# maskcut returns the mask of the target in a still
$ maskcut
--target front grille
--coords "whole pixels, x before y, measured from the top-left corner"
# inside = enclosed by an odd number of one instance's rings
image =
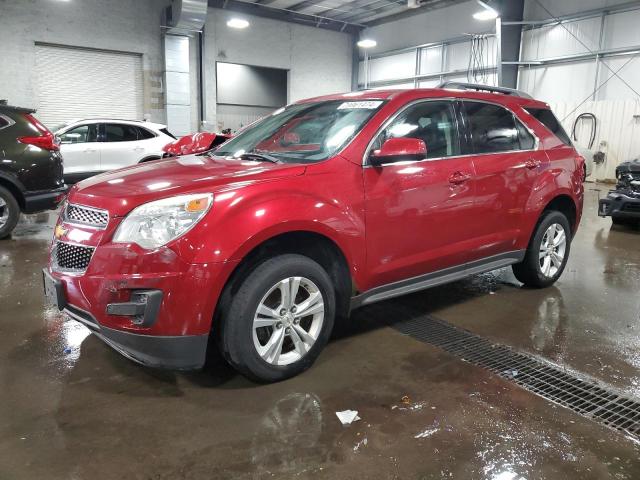
[[[100,228],[104,228],[107,226],[109,219],[108,211],[72,204],[68,204],[65,210],[64,219],[68,222],[81,224]]]
[[[540,396],[614,429],[624,432],[636,439],[640,439],[640,401],[575,374],[504,345],[493,343],[486,339],[429,316],[423,316],[399,322],[394,325],[397,330],[416,339],[438,347],[470,363],[489,370],[502,377]]]
[[[54,267],[58,270],[77,272],[82,272],[86,270],[91,259],[94,249],[93,247],[89,247],[70,244],[62,242],[57,242],[54,247],[53,252]]]

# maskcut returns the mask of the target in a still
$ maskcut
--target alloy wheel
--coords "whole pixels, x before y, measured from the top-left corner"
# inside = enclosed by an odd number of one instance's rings
[[[564,227],[558,223],[554,223],[548,227],[543,236],[539,252],[539,261],[540,269],[543,275],[548,278],[554,277],[558,272],[562,266],[566,252],[567,238]]]
[[[305,356],[312,348],[322,329],[325,306],[322,293],[316,284],[307,278],[303,277],[289,277],[278,282],[269,289],[260,302],[254,316],[252,329],[254,346],[261,358],[269,364],[282,366],[296,362]]]
[[[8,204],[7,203],[4,199],[0,197],[0,228],[4,227],[7,223],[8,222],[10,213]]]

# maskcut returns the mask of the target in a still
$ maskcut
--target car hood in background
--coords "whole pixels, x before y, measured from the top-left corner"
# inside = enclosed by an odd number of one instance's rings
[[[107,209],[114,216],[126,215],[129,211],[137,206],[150,201],[181,194],[203,192],[214,192],[226,187],[303,174],[306,166],[298,164],[286,164],[229,159],[204,155],[189,156],[149,162],[92,177],[77,184],[72,189],[69,196],[71,202],[97,208]]]

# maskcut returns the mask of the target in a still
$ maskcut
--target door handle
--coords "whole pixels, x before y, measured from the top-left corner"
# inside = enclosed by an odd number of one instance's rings
[[[86,149],[85,148],[84,153],[92,153],[98,151],[94,149],[88,149],[90,148]]]
[[[145,149],[142,147],[135,147],[133,150],[137,152],[142,151]]]
[[[530,170],[537,169],[541,164],[540,160],[532,159],[528,159],[525,163],[525,167]]]
[[[449,182],[454,185],[459,185],[464,183],[471,179],[473,177],[469,174],[458,171],[454,173],[449,177]]]

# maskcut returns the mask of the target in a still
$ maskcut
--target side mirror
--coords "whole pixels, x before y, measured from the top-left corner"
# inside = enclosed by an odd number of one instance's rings
[[[423,140],[415,138],[390,138],[385,141],[380,149],[372,151],[369,158],[370,165],[379,166],[386,163],[391,163],[404,161],[421,160],[426,158],[427,152],[426,144]]]

